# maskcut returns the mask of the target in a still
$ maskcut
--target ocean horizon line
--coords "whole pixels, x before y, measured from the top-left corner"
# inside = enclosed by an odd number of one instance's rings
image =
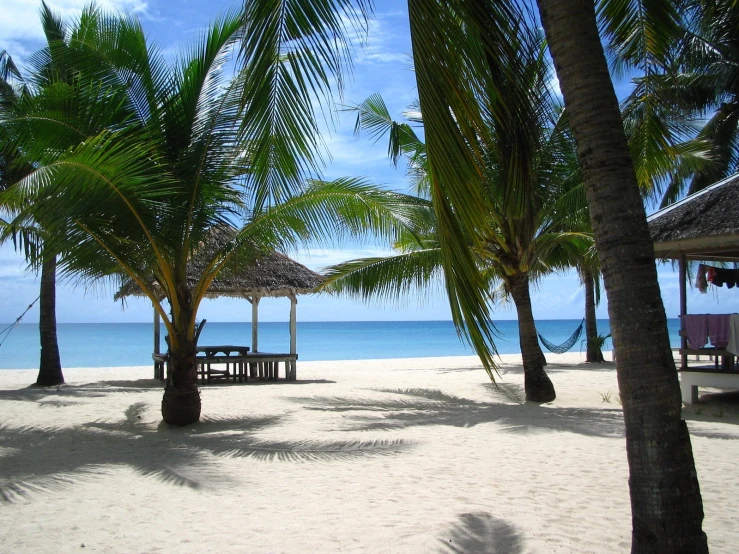
[[[304,320],[298,319],[297,323],[381,323],[404,322],[432,322],[453,323],[452,319],[379,319],[357,320]],[[144,324],[153,324],[150,319],[145,321],[82,321],[78,322],[70,321],[57,321],[57,325],[83,325],[87,324],[91,325],[104,324],[120,325],[131,324],[139,325]],[[208,319],[208,323],[235,323],[239,324],[244,323],[250,324],[251,320],[230,321],[232,320],[218,320]],[[543,319],[536,319],[536,321],[579,321],[584,318],[545,318]],[[260,319],[258,324],[267,323],[286,323],[288,319],[282,320],[264,320]],[[497,321],[514,322],[518,322],[517,318],[503,318],[490,320],[494,323]],[[21,322],[17,325],[38,325],[37,321]],[[0,326],[12,325],[15,322],[0,322]],[[597,318],[597,321],[606,321],[610,318]]]
[[[353,360],[459,356],[474,355],[474,351],[466,341],[461,339],[450,320],[371,320],[367,321],[297,321],[297,353],[301,361]],[[148,365],[152,363],[153,341],[153,322],[86,323],[59,323],[57,331],[62,367],[119,367]],[[0,348],[0,369],[38,369],[40,350],[39,325],[32,323],[22,323],[13,328]],[[209,322],[203,327],[199,345],[215,345],[222,344],[252,346],[251,322]],[[270,322],[260,321],[259,326],[259,351],[264,352],[290,352],[289,321]],[[550,343],[557,345],[569,341],[580,327],[581,319],[536,320],[538,332]],[[514,354],[520,352],[517,320],[496,320],[494,344],[500,354]],[[669,319],[668,324],[672,346],[679,346],[679,319]],[[598,319],[598,333],[606,337],[610,332],[608,319]],[[584,328],[571,351],[585,351]],[[610,338],[604,346],[604,350],[610,350]],[[167,333],[162,325],[162,334]],[[166,348],[162,339],[161,347]]]

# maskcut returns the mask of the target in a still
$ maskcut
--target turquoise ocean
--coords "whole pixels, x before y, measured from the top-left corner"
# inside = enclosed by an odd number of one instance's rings
[[[452,356],[473,355],[474,351],[458,338],[451,321],[365,321],[361,322],[298,322],[297,335],[299,360],[341,360]],[[151,323],[96,323],[92,324],[58,324],[58,339],[63,367],[106,367],[150,365],[153,342]],[[39,339],[37,323],[17,325],[9,334],[0,347],[0,369],[38,369],[39,357]],[[251,345],[251,324],[208,322],[203,329],[199,344]],[[266,352],[289,352],[289,330],[287,322],[259,323],[259,350]],[[580,324],[580,320],[541,320],[537,322],[537,331],[550,342],[556,344],[565,342]],[[502,320],[495,323],[498,335],[496,346],[501,354],[519,352],[517,321]],[[679,319],[669,319],[668,323],[672,347],[679,347]],[[598,320],[599,334],[609,334],[608,320]],[[584,331],[581,340],[572,347],[571,352],[584,350]],[[611,348],[610,338],[606,343],[606,350]],[[0,330],[7,326],[0,323]]]

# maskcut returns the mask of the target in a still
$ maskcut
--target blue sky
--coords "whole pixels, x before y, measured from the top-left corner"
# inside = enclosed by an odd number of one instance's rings
[[[410,69],[410,42],[406,4],[399,0],[376,0],[376,16],[372,23],[366,44],[356,48],[353,76],[343,97],[346,104],[359,103],[372,93],[381,93],[393,117],[400,118],[405,107],[416,98],[414,77]],[[174,54],[182,46],[195,39],[208,22],[224,11],[239,4],[230,0],[104,0],[100,5],[132,13],[139,17],[150,39],[158,44],[166,54]],[[441,282],[432,291],[407,298],[399,304],[378,303],[366,304],[357,300],[319,295],[299,297],[298,318],[303,321],[404,320],[443,320],[451,318]],[[402,168],[395,170],[387,159],[384,144],[372,144],[366,139],[356,139],[353,135],[353,116],[339,113],[337,127],[324,137],[332,156],[325,170],[324,177],[360,176],[397,190],[406,191],[408,184]],[[112,300],[114,290],[109,283],[86,289],[72,282],[62,282],[57,291],[57,318],[59,322],[138,322],[151,320],[151,305],[143,299],[131,299],[124,310]],[[20,62],[44,44],[37,13],[40,2],[33,0],[4,0],[0,14],[0,50],[6,49]],[[26,271],[23,260],[8,243],[0,247],[0,322],[11,322],[38,296],[38,282],[35,275]],[[537,319],[580,319],[583,313],[583,293],[576,274],[552,275],[539,283],[532,295],[534,314]],[[300,252],[295,258],[315,270],[344,260],[389,252],[384,245],[370,243],[364,244],[337,245],[333,248]],[[739,311],[739,295],[733,290],[720,289],[705,295],[690,290],[688,301],[691,313]],[[204,302],[199,315],[213,321],[244,321],[250,319],[250,305],[244,300],[220,299]],[[678,315],[678,278],[669,265],[658,268],[668,318]],[[287,299],[264,300],[260,306],[260,318],[264,321],[285,321],[290,313]],[[86,2],[82,0],[51,0],[48,5],[64,16],[74,17]],[[515,309],[502,306],[495,314],[496,319],[515,319]],[[38,321],[36,306],[24,317],[24,322]],[[599,317],[607,318],[605,300],[598,310]]]

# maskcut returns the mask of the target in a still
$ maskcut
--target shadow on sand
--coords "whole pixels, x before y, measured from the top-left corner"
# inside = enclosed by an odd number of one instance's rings
[[[485,386],[493,398],[488,402],[480,402],[447,394],[435,389],[372,389],[386,394],[384,398],[314,397],[290,398],[291,401],[300,403],[309,409],[344,413],[351,430],[388,430],[430,425],[443,425],[457,427],[468,427],[486,423],[497,423],[502,431],[523,434],[540,431],[564,431],[590,436],[618,438],[624,436],[622,409],[564,408],[521,402],[522,390],[510,384],[507,389],[489,384]]]
[[[484,512],[460,514],[457,522],[451,525],[449,529],[439,540],[440,544],[437,552],[442,553],[510,554],[517,554],[522,552],[523,537],[515,527],[502,519],[494,517]]]
[[[61,407],[75,404],[72,399],[81,398],[100,398],[111,394],[128,393],[138,393],[149,390],[163,390],[165,382],[155,379],[139,379],[135,380],[108,380],[78,385],[70,385],[66,384],[52,387],[40,387],[33,385],[18,389],[12,389],[0,390],[0,401],[38,402],[45,405]],[[201,389],[237,386],[292,386],[312,384],[334,384],[336,381],[322,379],[291,381],[270,381],[253,379],[246,383],[227,381],[208,384],[198,384]]]
[[[338,460],[397,455],[412,447],[411,442],[400,440],[289,440],[283,441],[263,440],[255,436],[260,430],[280,424],[289,414],[265,417],[203,418],[200,422],[183,428],[177,428],[143,418],[149,406],[143,403],[135,403],[126,408],[123,420],[93,422],[73,427],[49,427],[0,425],[0,444],[4,445],[0,459],[0,503],[9,503],[49,491],[64,489],[86,479],[107,474],[117,467],[128,467],[141,474],[168,484],[196,489],[205,486],[221,486],[230,484],[228,473],[220,470],[219,458],[246,458],[278,462],[316,461],[326,463]]]

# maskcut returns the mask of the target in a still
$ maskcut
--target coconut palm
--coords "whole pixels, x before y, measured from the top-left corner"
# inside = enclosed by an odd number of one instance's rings
[[[624,114],[640,186],[660,196],[663,207],[675,201],[685,193],[691,194],[736,171],[739,158],[736,139],[739,135],[739,89],[737,85],[737,50],[739,45],[739,6],[732,0],[696,0],[623,3],[600,0],[599,16],[608,38],[612,62],[617,68],[637,72],[634,91],[624,103]]]
[[[618,355],[617,371],[624,415],[629,466],[632,514],[632,552],[708,552],[706,537],[701,528],[703,510],[688,431],[681,417],[681,403],[677,375],[670,345],[649,232],[616,98],[601,45],[593,4],[580,0],[537,0],[576,141],[588,198],[589,209],[608,300],[613,343]]]
[[[705,536],[701,531],[702,507],[687,428],[680,418],[680,395],[644,210],[597,26],[593,3],[582,0],[538,0],[538,5],[564,97],[582,171],[593,230],[607,294],[614,347],[618,353],[617,370],[624,414],[631,489],[634,552],[707,551]],[[439,217],[440,236],[451,237],[440,246],[446,251],[445,268],[451,267],[457,229],[461,226],[470,237],[489,211],[463,169],[482,156],[476,144],[490,114],[499,114],[502,95],[496,80],[515,52],[500,34],[515,23],[524,24],[532,18],[514,12],[517,5],[484,0],[478,2],[409,0],[412,44],[432,180],[448,211],[459,215],[460,224]],[[457,272],[472,271],[473,263],[458,255],[452,263],[467,265]],[[473,297],[466,296],[469,314],[480,314],[485,308],[472,306]],[[524,186],[510,192],[523,199],[531,192]],[[456,241],[457,249],[466,242]]]
[[[286,56],[268,56],[255,41],[254,50],[242,52],[244,68],[229,82],[221,70],[234,46],[261,25],[258,11],[229,12],[211,26],[198,41],[170,67],[146,41],[140,25],[132,18],[109,16],[92,7],[83,13],[79,42],[68,36],[63,40],[76,47],[74,61],[80,79],[72,86],[64,84],[0,121],[39,161],[38,168],[5,193],[5,202],[18,210],[17,222],[33,218],[50,226],[50,247],[65,252],[62,269],[85,281],[108,278],[133,280],[151,300],[163,320],[169,335],[170,369],[162,403],[164,421],[182,425],[198,420],[201,408],[197,382],[194,336],[198,308],[215,276],[278,249],[290,249],[306,241],[324,240],[339,234],[359,236],[373,230],[388,239],[413,218],[418,200],[371,187],[359,179],[305,180],[306,171],[318,165],[313,109],[301,72],[319,71],[324,59],[308,47],[317,44],[306,28],[291,28],[292,51]],[[201,276],[194,284],[186,279],[188,262],[215,234],[219,233],[219,248],[210,253]],[[63,129],[84,137],[83,141],[60,150],[59,146]],[[50,110],[48,105],[60,100],[65,109]],[[264,48],[273,52],[274,44],[267,40]]]
[[[44,230],[35,221],[21,229],[4,223],[0,232],[0,240],[12,237],[15,245],[23,249],[30,266],[40,270],[39,321],[40,352],[39,371],[36,384],[42,386],[55,386],[64,383],[57,337],[56,312],[56,273],[57,255],[44,247]],[[11,57],[4,50],[0,55],[0,109],[8,111],[12,110],[24,101],[23,97],[32,93]],[[13,141],[6,138],[0,142],[0,191],[5,189],[33,170],[32,162]],[[47,41],[52,42],[58,34],[62,23],[52,15],[46,4],[42,4],[42,23]],[[43,87],[45,82],[41,81],[38,86]]]
[[[595,248],[588,248],[583,254],[577,266],[577,271],[584,289],[585,311],[586,349],[586,362],[593,363],[599,363],[605,361],[602,351],[603,343],[609,336],[599,336],[597,327],[596,308],[600,302],[601,296],[601,289],[600,285],[601,279],[600,269]]]
[[[555,397],[554,387],[542,367],[546,363],[538,341],[530,297],[530,285],[545,274],[570,267],[579,253],[589,248],[590,237],[576,229],[577,223],[587,217],[572,140],[567,129],[566,119],[548,91],[549,73],[542,36],[509,37],[520,46],[515,63],[522,66],[515,74],[525,81],[510,87],[501,86],[501,91],[527,91],[525,101],[517,104],[528,111],[519,126],[499,126],[495,120],[488,120],[489,129],[479,139],[485,162],[479,184],[484,199],[490,211],[484,228],[480,227],[481,245],[470,240],[468,247],[483,275],[492,299],[499,300],[499,293],[514,300],[518,317],[520,346],[524,363],[526,398],[535,401],[552,401]],[[401,253],[385,260],[372,259],[356,260],[330,268],[327,285],[335,290],[368,296],[371,292],[385,296],[425,284],[425,280],[440,273],[442,264],[438,226],[430,216],[426,228],[416,233],[424,239],[420,243],[412,238],[398,245]],[[402,153],[406,158],[417,189],[427,197],[429,182],[426,149],[409,124],[393,122],[381,98],[375,94],[358,106],[357,129],[365,128],[375,140],[383,134],[389,135],[388,153],[395,162]],[[510,192],[523,173],[531,195],[519,201]],[[518,34],[529,34],[527,27],[519,27]],[[521,144],[518,153],[511,150],[511,144]]]

